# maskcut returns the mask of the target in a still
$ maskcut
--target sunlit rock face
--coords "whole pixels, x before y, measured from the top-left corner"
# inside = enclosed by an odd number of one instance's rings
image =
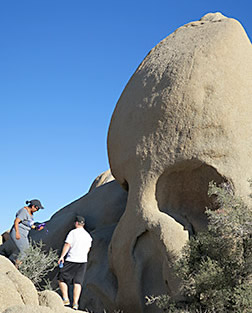
[[[154,312],[155,308],[144,305],[144,296],[167,293],[174,297],[179,296],[179,283],[172,274],[172,255],[179,253],[189,234],[206,229],[205,207],[211,205],[207,193],[209,182],[213,180],[218,183],[228,181],[236,193],[246,198],[250,191],[247,179],[252,177],[252,168],[250,164],[252,153],[252,57],[251,44],[241,24],[234,19],[228,18],[219,13],[205,15],[201,20],[189,23],[178,29],[153,48],[140,65],[128,83],[117,104],[111,120],[108,136],[108,153],[112,174],[128,192],[128,197],[126,209],[113,234],[109,254],[110,267],[117,281],[118,287],[115,300],[117,307],[127,312]]]
[[[106,171],[99,175],[93,182],[89,190],[89,192],[100,186],[105,184],[109,182],[114,180],[114,178],[112,174],[111,175],[111,171],[110,169]]]

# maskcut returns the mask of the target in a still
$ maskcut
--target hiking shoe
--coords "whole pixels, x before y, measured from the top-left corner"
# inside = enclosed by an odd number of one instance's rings
[[[72,308],[75,310],[78,310],[78,304],[73,304]]]
[[[64,306],[70,305],[70,303],[69,299],[67,299],[63,298],[63,302]]]

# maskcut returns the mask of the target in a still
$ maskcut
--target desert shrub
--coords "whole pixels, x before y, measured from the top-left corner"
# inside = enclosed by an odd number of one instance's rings
[[[182,253],[182,257],[176,262],[175,269],[177,276],[181,278],[182,284],[182,291],[185,302],[175,302],[166,295],[156,297],[148,298],[148,304],[154,303],[167,312],[202,312],[223,313],[225,312],[246,313],[252,312],[252,210],[238,197],[234,195],[229,185],[225,184],[219,187],[214,183],[210,183],[209,188],[209,194],[218,209],[206,211],[209,222],[208,230],[204,232],[199,233],[194,237],[189,240]]]
[[[44,245],[42,241],[37,242],[30,242],[29,248],[25,252],[25,256],[20,257],[21,262],[18,268],[21,273],[30,279],[38,290],[51,289],[50,282],[46,279],[48,272],[52,271],[57,265],[58,256],[57,251],[50,248],[48,251],[43,250]]]

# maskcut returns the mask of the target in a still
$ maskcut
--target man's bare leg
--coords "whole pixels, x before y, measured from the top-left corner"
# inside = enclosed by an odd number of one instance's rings
[[[73,305],[78,305],[78,303],[80,296],[82,287],[81,284],[74,284],[73,293]]]
[[[63,300],[68,300],[68,287],[66,283],[62,281],[58,281],[59,286],[62,294]]]

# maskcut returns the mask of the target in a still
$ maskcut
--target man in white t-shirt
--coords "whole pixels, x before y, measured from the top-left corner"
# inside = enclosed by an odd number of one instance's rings
[[[58,261],[59,266],[58,281],[60,289],[62,294],[64,305],[69,305],[70,301],[68,295],[68,285],[73,284],[73,309],[78,310],[78,303],[86,270],[87,263],[88,253],[91,247],[92,242],[92,238],[86,230],[84,229],[85,221],[84,217],[78,215],[75,220],[75,229],[69,232],[66,238],[64,246],[60,257]]]

